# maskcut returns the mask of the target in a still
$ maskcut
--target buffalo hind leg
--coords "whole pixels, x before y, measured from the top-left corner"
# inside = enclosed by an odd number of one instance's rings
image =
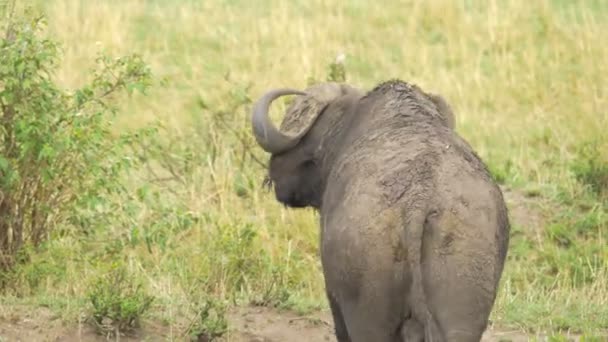
[[[327,295],[334,323],[334,331],[338,342],[351,342],[346,326],[342,312],[337,302],[333,296],[328,292]]]
[[[483,254],[476,256],[474,247],[478,250],[482,247],[464,245],[459,250],[459,254],[426,258],[426,278],[425,286],[428,306],[441,331],[442,340],[448,342],[479,342],[487,325],[487,321],[492,309],[495,282],[491,275],[492,269],[484,264],[487,260]],[[455,245],[461,241],[455,241]]]
[[[345,320],[348,324],[349,339],[353,342],[402,342],[401,330],[403,321],[402,306],[402,299],[397,295],[393,295],[393,292],[380,288],[378,291],[370,295],[369,293],[360,293],[356,299],[346,302],[344,308],[344,314]]]

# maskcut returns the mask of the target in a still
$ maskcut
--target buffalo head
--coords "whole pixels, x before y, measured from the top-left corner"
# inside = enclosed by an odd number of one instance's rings
[[[359,90],[343,84],[326,83],[310,87],[304,91],[287,88],[275,89],[267,92],[253,105],[252,122],[253,135],[262,149],[271,154],[268,178],[273,185],[277,200],[287,206],[294,207],[319,207],[324,187],[323,163],[331,147],[332,138],[336,138],[340,133],[337,127],[350,106],[364,94]],[[280,96],[297,95],[286,111],[281,127],[277,129],[268,116],[270,104]]]

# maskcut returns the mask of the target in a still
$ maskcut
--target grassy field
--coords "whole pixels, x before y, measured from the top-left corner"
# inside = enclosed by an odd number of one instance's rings
[[[59,222],[50,239],[10,274],[11,282],[0,296],[0,314],[16,306],[47,306],[72,322],[101,309],[94,299],[115,300],[137,307],[150,295],[154,300],[142,316],[174,326],[194,318],[196,329],[222,331],[222,307],[252,303],[293,309],[301,313],[326,307],[318,254],[318,223],[314,211],[284,209],[262,185],[265,171],[256,160],[267,161],[267,156],[253,144],[249,124],[249,102],[270,87],[285,86],[304,88],[309,82],[325,80],[337,55],[345,54],[346,81],[367,89],[389,78],[402,78],[445,96],[455,109],[458,132],[470,142],[488,164],[498,181],[513,192],[512,212],[521,214],[514,222],[509,258],[492,319],[499,326],[553,333],[568,331],[590,334],[608,330],[608,67],[608,20],[608,1],[397,1],[380,5],[371,1],[241,1],[135,0],[121,1],[48,0],[32,2],[48,15],[48,34],[63,46],[61,63],[55,77],[60,85],[73,89],[84,83],[98,51],[102,49],[114,55],[139,53],[150,66],[156,82],[147,95],[118,96],[120,106],[114,130],[120,132],[161,121],[164,129],[148,142],[149,164],[126,175],[130,190],[107,199],[108,204],[81,214],[99,218],[84,232],[66,220]],[[127,288],[119,287],[105,276],[125,272]],[[219,318],[201,316],[209,307],[219,310]],[[272,109],[278,121],[282,103]],[[128,292],[141,282],[143,292]],[[112,294],[126,294],[117,300]]]

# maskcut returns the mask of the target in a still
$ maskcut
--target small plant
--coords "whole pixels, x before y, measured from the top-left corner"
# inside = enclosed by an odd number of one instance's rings
[[[345,54],[338,54],[335,59],[335,60],[329,63],[326,68],[327,72],[325,79],[326,82],[334,82],[341,83],[346,82],[346,70],[344,62],[345,60]],[[311,75],[307,79],[307,86],[311,86],[323,81]]]
[[[578,148],[577,157],[572,165],[571,169],[578,181],[583,184],[589,187],[593,194],[601,198],[608,200],[608,160],[602,153],[603,149],[599,139],[593,141],[584,143]]]
[[[109,272],[95,279],[87,296],[88,299],[92,305],[92,312],[91,316],[92,322],[99,332],[108,335],[117,335],[125,333],[129,333],[139,326],[139,321],[141,317],[150,307],[153,301],[153,297],[146,295],[142,288],[142,284],[134,279],[134,277],[128,274],[124,266],[118,264],[113,264]]]
[[[195,317],[186,331],[192,341],[203,342],[207,342],[214,341],[224,335],[228,329],[228,325],[226,317],[226,307],[224,303],[216,299],[205,296],[198,301],[197,299],[193,305],[195,312]]]
[[[330,63],[328,67],[329,71],[327,78],[327,81],[334,82],[346,82],[346,70],[344,64],[345,55],[341,54],[336,57],[336,59],[334,62]]]
[[[490,159],[488,162],[488,168],[493,179],[499,184],[503,185],[507,183],[508,181],[512,179],[515,172],[515,166],[510,159],[505,162],[501,164],[494,162]]]

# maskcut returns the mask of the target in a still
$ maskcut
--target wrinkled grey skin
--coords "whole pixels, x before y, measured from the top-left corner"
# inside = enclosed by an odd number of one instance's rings
[[[260,145],[271,154],[269,174],[278,201],[289,207],[313,207],[320,212],[321,255],[327,295],[333,315],[337,341],[367,342],[420,341],[479,341],[486,327],[495,298],[508,247],[509,225],[506,206],[499,188],[492,180],[484,164],[468,144],[454,131],[454,116],[450,107],[440,96],[426,93],[414,85],[391,79],[367,93],[344,85],[323,84],[302,91],[288,109],[280,132],[300,129],[299,134],[272,136],[260,123],[271,100],[260,101],[254,110],[254,133]],[[292,118],[312,111],[316,119],[307,127]]]

